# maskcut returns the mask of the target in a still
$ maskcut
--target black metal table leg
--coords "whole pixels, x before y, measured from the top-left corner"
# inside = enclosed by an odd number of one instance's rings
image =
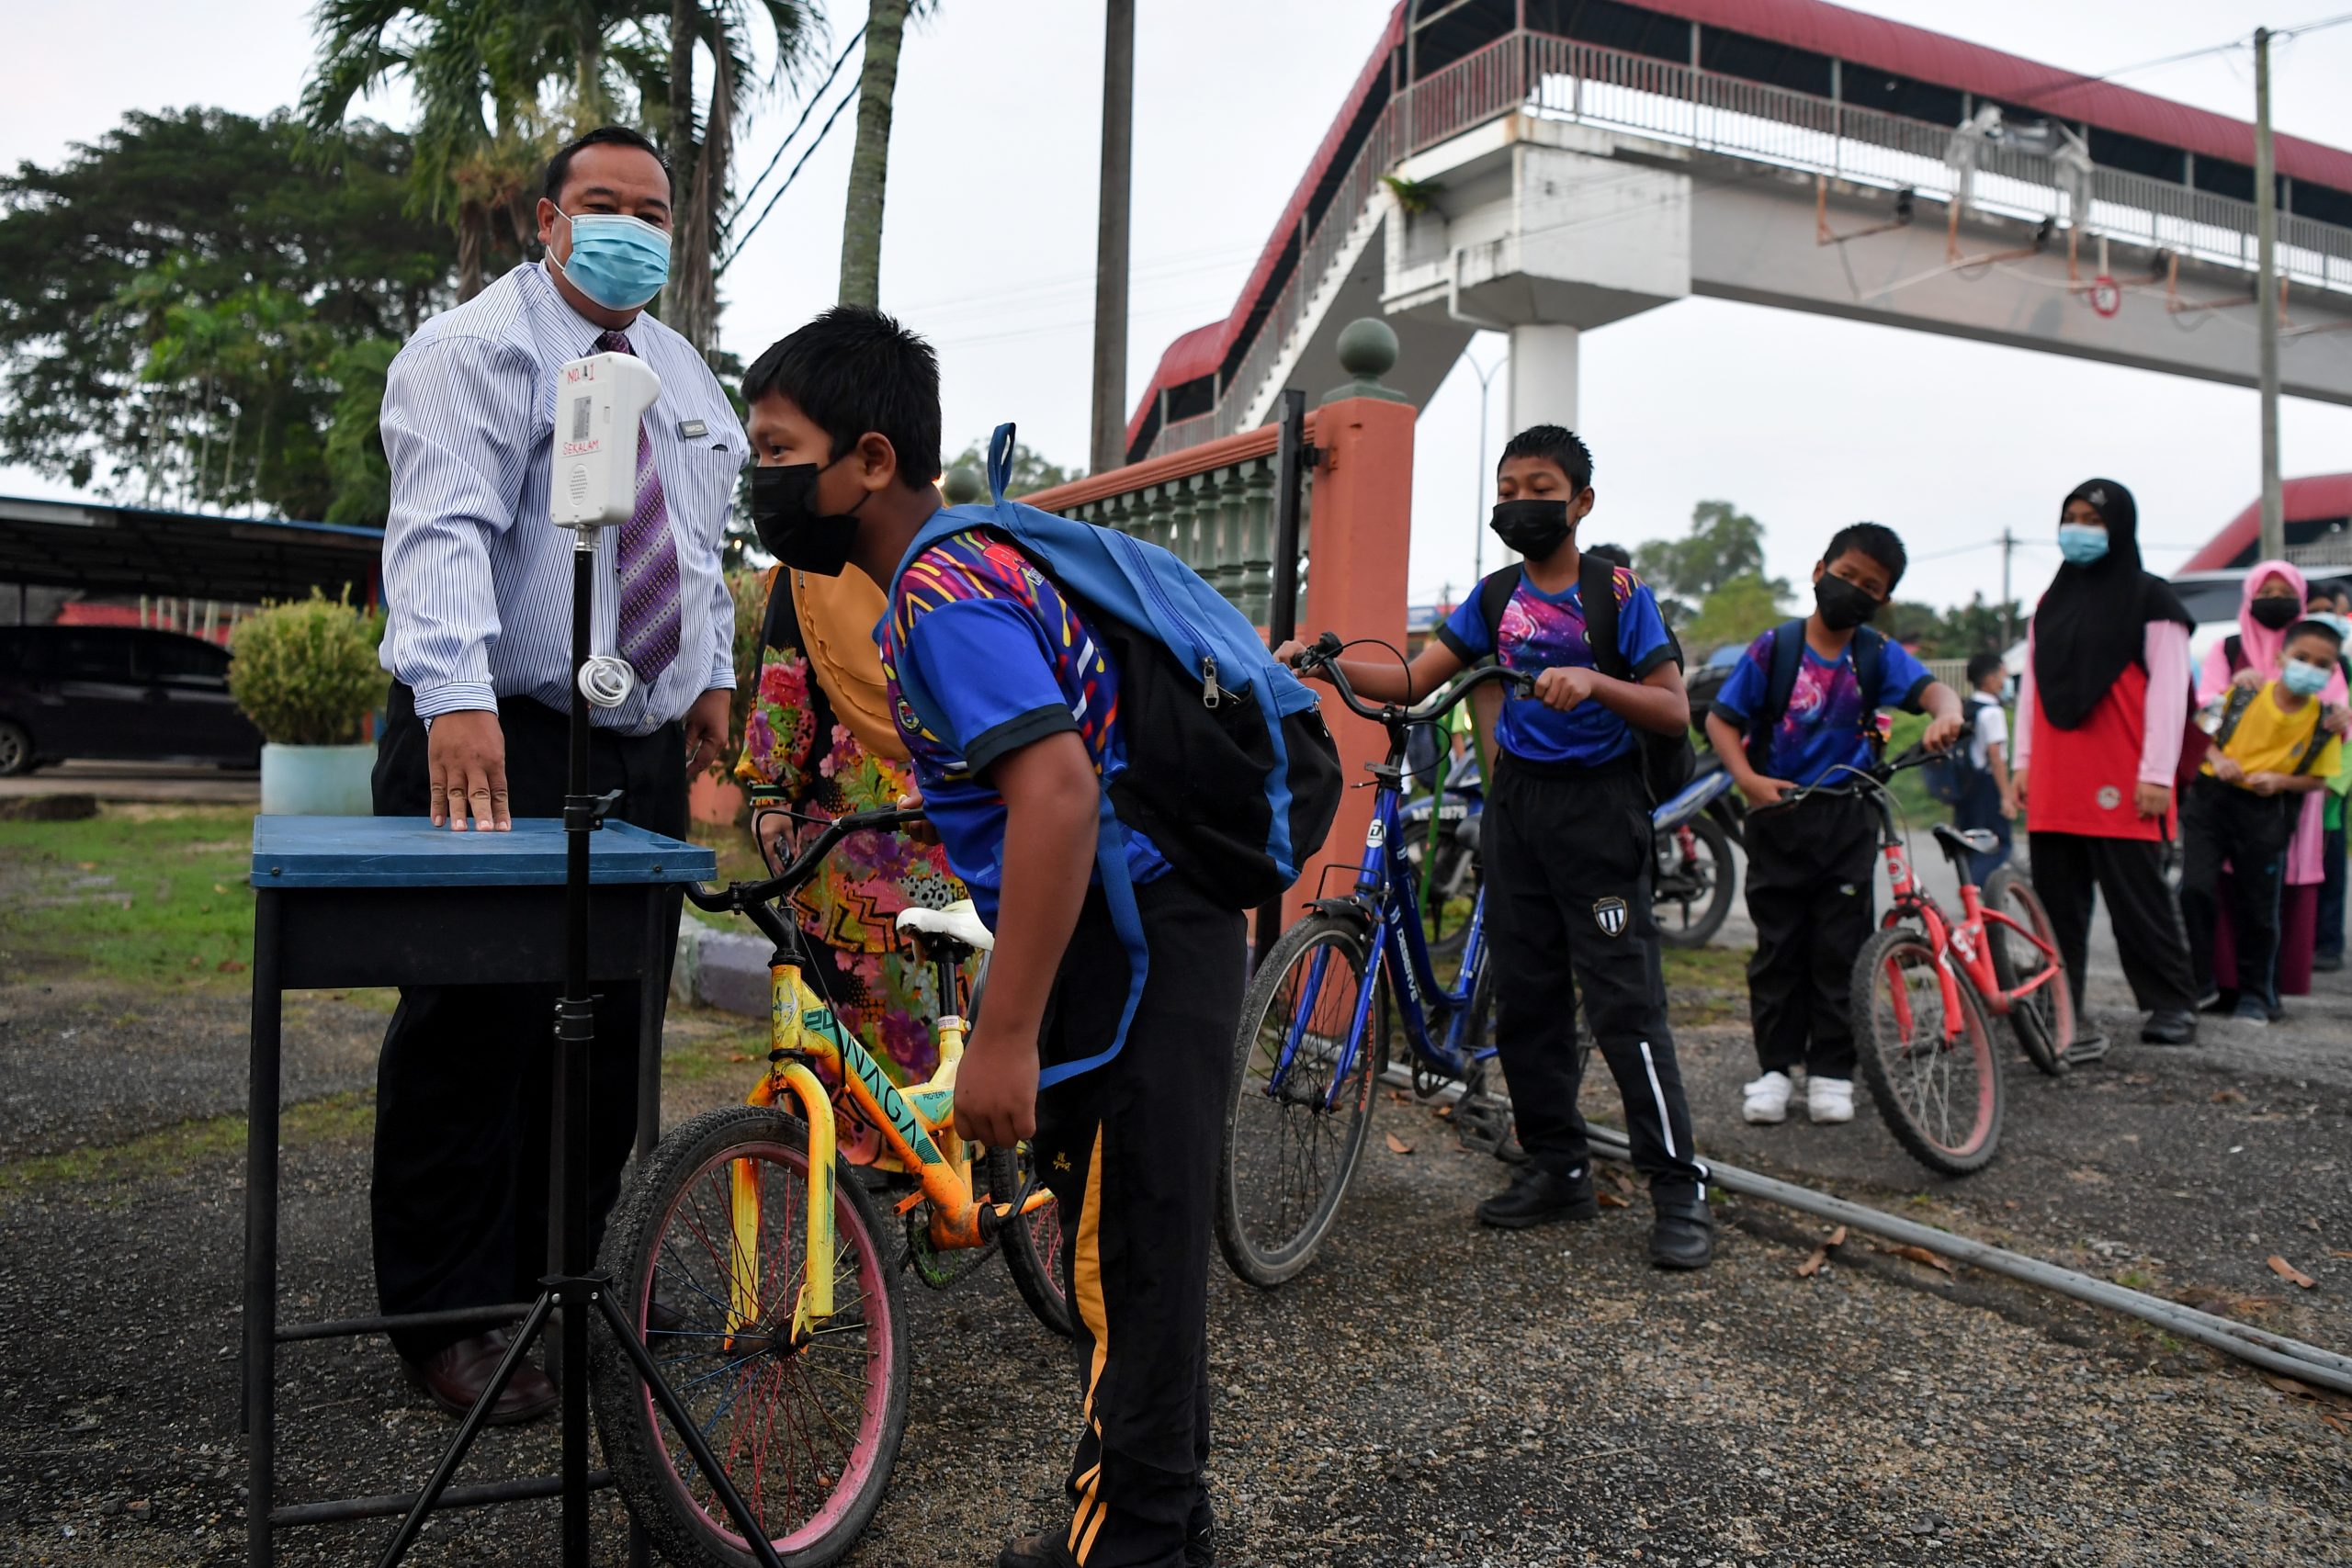
[[[249,1568],[269,1568],[275,1557],[270,1514],[274,1504],[279,1113],[282,1002],[279,987],[280,895],[264,888],[256,893],[249,1066],[249,1115],[246,1173],[242,1414],[248,1442],[247,1526]]]

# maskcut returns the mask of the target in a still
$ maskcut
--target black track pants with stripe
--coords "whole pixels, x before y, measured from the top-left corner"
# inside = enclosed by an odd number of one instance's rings
[[[1036,1156],[1060,1206],[1071,1297],[1078,1309],[1083,1423],[1071,1465],[1066,1545],[1083,1568],[1179,1568],[1187,1534],[1206,1518],[1205,1467],[1209,1440],[1205,1317],[1216,1173],[1234,1032],[1248,976],[1243,916],[1216,906],[1172,874],[1136,891],[1150,953],[1148,985],[1124,1048],[1111,1063],[1057,1085],[1040,1095]],[[1113,1037],[1128,987],[1129,967],[1099,889],[1090,894],[1059,973],[1041,1036],[1041,1059],[1047,1065],[1094,1055]]]
[[[1693,1152],[1689,1114],[1666,1016],[1659,953],[1652,913],[1653,840],[1647,793],[1634,764],[1569,774],[1541,773],[1505,757],[1485,811],[1482,863],[1497,1011],[1495,1043],[1510,1089],[1520,1142],[1534,1164],[1565,1175],[1589,1163],[1586,1126],[1577,1106],[1582,1067],[1576,1045],[1577,997],[1622,1096],[1634,1165],[1660,1194],[1687,1191],[1706,1179]]]

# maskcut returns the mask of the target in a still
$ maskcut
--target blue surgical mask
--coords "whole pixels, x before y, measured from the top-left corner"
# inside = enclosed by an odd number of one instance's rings
[[[580,291],[599,305],[616,310],[635,310],[653,299],[668,279],[672,239],[666,232],[637,218],[621,214],[584,213],[577,216],[562,214],[572,228],[570,259],[554,264]]]
[[[2063,523],[2058,529],[2058,545],[2064,560],[2077,566],[2090,566],[2102,558],[2109,553],[2109,544],[2108,531],[2101,526]]]
[[[2290,692],[2305,698],[2315,696],[2328,684],[2332,671],[2290,658],[2283,662],[2280,680]]]

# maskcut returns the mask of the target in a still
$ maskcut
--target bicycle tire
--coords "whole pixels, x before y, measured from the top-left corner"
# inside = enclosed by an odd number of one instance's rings
[[[1305,1040],[1277,1093],[1272,1078],[1295,1009],[1302,1004],[1338,1010],[1340,1029],[1347,1028],[1371,958],[1364,926],[1342,916],[1320,911],[1300,919],[1274,944],[1246,993],[1233,1047],[1231,1089],[1220,1150],[1216,1221],[1218,1243],[1235,1274],[1258,1288],[1271,1290],[1294,1277],[1312,1261],[1331,1227],[1373,1119],[1374,1080],[1388,1032],[1388,997],[1376,974],[1367,1039],[1358,1043],[1348,1083],[1333,1096],[1329,1067],[1346,1044],[1328,1029]],[[1258,1126],[1273,1122],[1273,1177],[1278,1182],[1292,1166],[1285,1148],[1295,1132],[1306,1154],[1301,1175],[1320,1174],[1320,1186],[1305,1195],[1272,1194],[1272,1215],[1259,1176],[1269,1166]],[[1317,984],[1312,996],[1295,996],[1284,984],[1294,974]],[[1318,952],[1329,956],[1318,972],[1311,962]]]
[[[2007,1020],[2021,1049],[2043,1074],[2056,1077],[2070,1070],[2067,1054],[2075,1039],[2076,1026],[2070,985],[2063,971],[2030,998],[2010,1006]],[[2058,949],[2044,907],[2026,876],[2005,865],[1989,874],[1980,894],[1984,907],[2009,915],[2054,954]],[[1987,922],[1986,936],[1996,978],[2004,992],[2012,992],[2033,976],[2046,962],[2041,951],[2017,939],[2002,927]]]
[[[1917,931],[1899,925],[1874,931],[1858,954],[1851,978],[1857,1040],[1864,1075],[1885,1122],[1905,1150],[1928,1168],[1947,1176],[1964,1176],[1983,1168],[1997,1151],[2004,1105],[2003,1082],[1984,1004],[1965,976],[1954,976],[1963,1015],[1961,1036],[1951,1047],[1941,1043],[1942,1005],[1939,987],[1935,984],[1936,952]],[[1890,977],[1901,980],[1910,1018],[1907,1029],[1895,1011]],[[1966,1116],[1964,1132],[1954,1133],[1955,1104]]]
[[[1653,897],[1653,916],[1662,944],[1679,949],[1696,949],[1708,944],[1728,918],[1736,874],[1727,835],[1717,822],[1702,814],[1687,824],[1702,851],[1702,861],[1712,863],[1704,908],[1696,919],[1690,919],[1694,900],[1665,900]],[[1660,858],[1672,853],[1673,833],[1657,833],[1656,852]],[[1679,904],[1685,917],[1682,925],[1670,925],[1662,912],[1670,903]]]
[[[1019,1295],[1042,1325],[1063,1338],[1075,1337],[1078,1324],[1063,1266],[1065,1240],[1057,1201],[1027,1214],[1016,1214],[999,1233],[1001,1252]],[[1036,1182],[1028,1146],[1020,1150],[990,1149],[984,1167],[989,1193],[997,1201],[1024,1203]]]
[[[789,1321],[803,1273],[808,1160],[805,1124],[773,1108],[727,1107],[694,1117],[663,1138],[614,1214],[601,1255],[628,1318],[641,1325],[657,1284],[684,1326],[642,1336],[690,1412],[712,1411],[703,1431],[766,1529],[779,1505],[793,1516],[771,1544],[797,1568],[825,1568],[849,1552],[886,1494],[904,1428],[909,1377],[901,1304],[884,1218],[845,1162],[835,1162],[836,1313],[819,1337],[797,1351],[727,1338],[730,1282],[743,1272],[731,1245],[735,1165],[749,1162],[763,1199],[756,1221],[767,1259],[758,1269],[755,1338]],[[695,1469],[617,1345],[602,1333],[594,1337],[592,1395],[604,1452],[625,1502],[663,1561],[687,1568],[743,1568],[754,1559]],[[841,1394],[854,1398],[852,1437],[833,1419],[799,1426],[810,1410]],[[752,1422],[765,1423],[760,1442],[729,1442]],[[711,1233],[730,1239],[725,1262]]]

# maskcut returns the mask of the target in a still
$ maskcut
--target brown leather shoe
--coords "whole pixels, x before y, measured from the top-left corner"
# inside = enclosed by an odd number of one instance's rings
[[[413,1381],[446,1411],[460,1417],[471,1410],[513,1340],[510,1330],[497,1328],[462,1339],[419,1361],[404,1362]],[[515,1425],[535,1421],[553,1412],[560,1399],[556,1386],[537,1366],[526,1359],[517,1368],[487,1416],[490,1425]]]

